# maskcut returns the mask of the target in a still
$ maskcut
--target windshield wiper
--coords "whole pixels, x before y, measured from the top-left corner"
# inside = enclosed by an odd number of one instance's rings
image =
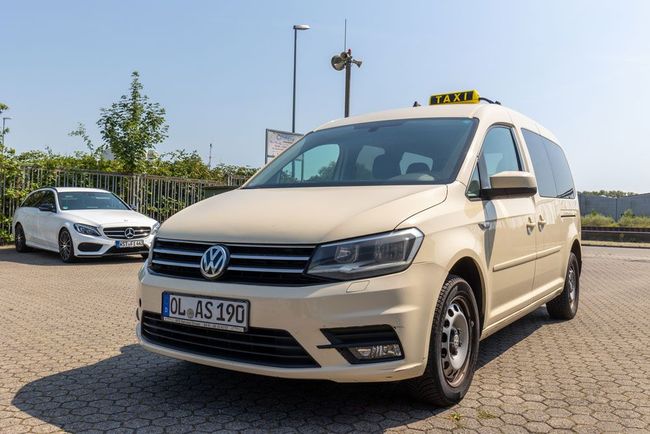
[[[574,190],[575,189],[571,188],[570,189],[559,195],[558,194],[558,198],[565,198],[573,195],[574,194]]]

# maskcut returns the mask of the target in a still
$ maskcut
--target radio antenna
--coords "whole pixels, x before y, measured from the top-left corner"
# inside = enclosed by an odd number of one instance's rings
[[[344,42],[343,51],[346,51],[347,49],[347,17],[344,21]]]

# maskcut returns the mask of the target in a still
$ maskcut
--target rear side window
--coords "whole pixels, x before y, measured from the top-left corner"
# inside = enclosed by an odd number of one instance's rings
[[[575,198],[575,190],[572,175],[567,160],[563,151],[557,144],[542,136],[526,129],[522,129],[531,157],[537,180],[539,194],[544,197]]]
[[[553,171],[551,165],[545,146],[544,139],[539,135],[527,130],[521,129],[525,140],[532,160],[534,172],[536,177],[539,196],[546,197],[556,197],[557,193]]]
[[[545,138],[545,142],[547,151],[555,177],[556,188],[558,193],[557,197],[562,198],[575,198],[575,190],[572,175],[565,155],[562,149],[556,144]]]

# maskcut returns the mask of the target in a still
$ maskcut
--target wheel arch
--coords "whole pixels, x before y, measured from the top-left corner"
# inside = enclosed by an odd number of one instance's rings
[[[580,274],[582,270],[582,260],[581,245],[580,241],[576,238],[572,243],[571,250],[569,252],[574,253],[578,260],[578,264],[579,272]]]
[[[449,274],[457,275],[467,281],[471,287],[475,297],[479,311],[479,315],[481,330],[483,329],[486,307],[486,300],[485,279],[479,265],[473,257],[465,256],[456,261],[450,269]]]

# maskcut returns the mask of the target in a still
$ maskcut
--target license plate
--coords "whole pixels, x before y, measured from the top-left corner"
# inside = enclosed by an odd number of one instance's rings
[[[144,247],[144,240],[117,240],[114,245],[118,248],[131,248]]]
[[[237,300],[207,297],[202,297],[181,295],[164,292],[162,306],[162,320],[195,326],[241,332],[245,332],[248,328],[249,314],[249,302],[244,300]]]

